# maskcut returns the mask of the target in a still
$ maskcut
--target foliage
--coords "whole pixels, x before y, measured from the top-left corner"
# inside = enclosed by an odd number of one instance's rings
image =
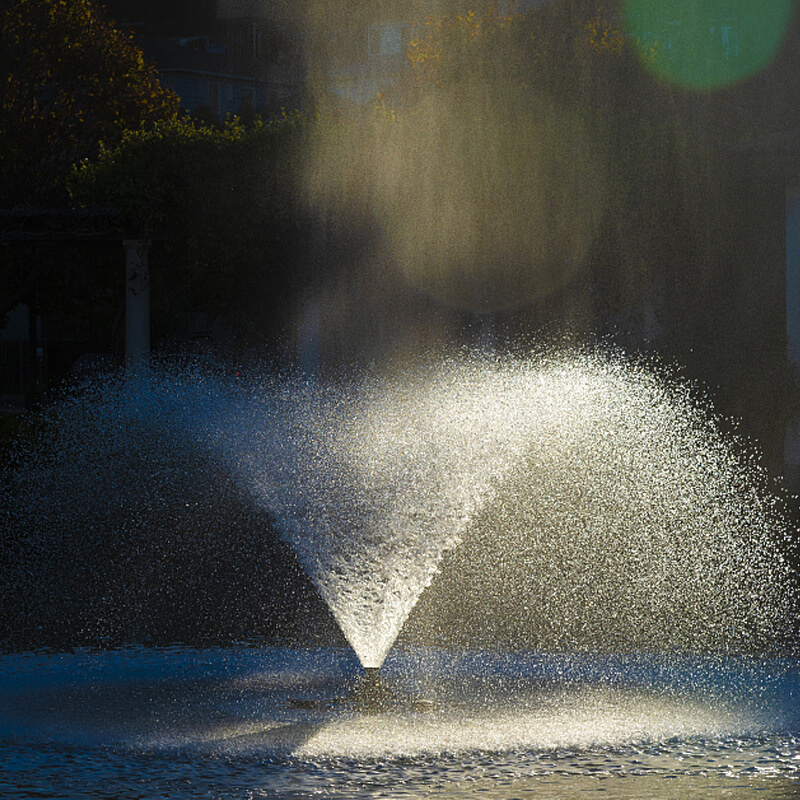
[[[472,11],[447,17],[431,17],[426,21],[423,35],[415,38],[409,43],[408,57],[418,77],[431,82],[440,87],[459,77],[460,68],[481,58],[485,61],[487,54],[493,52],[500,55],[502,48],[498,40],[520,26],[523,15],[502,15],[491,9],[481,16]]]
[[[233,118],[218,128],[198,126],[189,118],[173,119],[126,132],[115,146],[102,145],[97,159],[87,159],[74,167],[68,184],[72,200],[79,205],[99,204],[120,210],[127,235],[152,239],[158,266],[154,271],[162,300],[177,311],[182,298],[186,309],[226,313],[241,311],[271,312],[280,301],[287,282],[293,280],[293,255],[300,219],[294,186],[295,158],[306,126],[298,114],[285,114],[267,123],[259,119],[250,127]]]
[[[52,202],[62,197],[60,183],[72,163],[95,154],[101,139],[108,144],[119,141],[126,130],[176,116],[179,97],[161,85],[153,68],[132,41],[131,36],[116,29],[90,0],[14,0],[0,16],[0,173],[4,187],[0,199],[7,205],[23,202]]]
[[[622,55],[626,39],[604,7],[590,4],[574,18],[566,15],[570,7],[560,3],[549,4],[513,14],[501,13],[491,7],[480,13],[469,11],[448,16],[429,16],[419,35],[411,41],[408,54],[417,83],[428,83],[440,87],[471,77],[494,80],[511,78],[526,83],[534,82],[548,71],[571,72],[582,62],[603,57]]]
[[[197,211],[196,204],[207,204],[210,213],[225,213],[224,203],[240,205],[252,199],[247,195],[256,191],[263,196],[257,206],[276,198],[273,190],[280,189],[270,178],[274,173],[280,134],[296,125],[296,119],[286,116],[280,122],[258,123],[248,129],[236,119],[226,121],[220,128],[198,125],[190,118],[175,119],[124,132],[120,141],[110,146],[102,141],[96,158],[83,160],[72,168],[68,188],[73,201],[81,205],[100,204],[121,210],[127,225],[138,235],[151,237],[174,231],[174,224],[181,221],[181,227],[193,225],[199,218],[194,214],[188,219],[187,210]]]
[[[587,45],[597,51],[612,54],[621,54],[625,43],[625,33],[612,22],[605,8],[599,7],[595,12],[584,24],[584,40]]]

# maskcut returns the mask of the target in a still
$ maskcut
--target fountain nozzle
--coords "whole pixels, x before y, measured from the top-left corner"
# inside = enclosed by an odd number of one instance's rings
[[[398,697],[381,682],[378,667],[366,667],[364,675],[359,683],[348,696],[346,700],[347,704],[363,711],[379,711],[398,706]]]

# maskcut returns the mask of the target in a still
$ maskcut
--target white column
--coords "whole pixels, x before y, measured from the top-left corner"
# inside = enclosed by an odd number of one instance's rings
[[[319,302],[314,296],[309,293],[304,298],[301,306],[300,317],[297,324],[296,339],[297,343],[296,350],[296,364],[301,372],[311,377],[319,375],[320,370],[321,356],[320,347],[321,325],[321,316]]]
[[[140,239],[125,239],[123,243],[126,255],[125,359],[127,367],[140,367],[148,364],[150,352],[150,297],[149,274],[149,241]]]

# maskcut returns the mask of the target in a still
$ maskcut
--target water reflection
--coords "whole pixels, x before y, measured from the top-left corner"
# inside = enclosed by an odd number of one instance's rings
[[[546,797],[550,800],[576,800],[598,796],[611,800],[662,800],[667,797],[685,800],[751,800],[756,795],[764,800],[782,800],[796,797],[798,785],[789,781],[774,781],[759,779],[745,781],[691,776],[641,776],[618,778],[602,775],[538,778],[520,778],[497,782],[493,778],[479,779],[441,792],[436,796],[453,800],[479,795],[490,800],[504,798]]]
[[[43,654],[23,653],[0,658],[0,796],[7,799],[52,796],[147,798],[294,798],[321,795],[335,798],[460,797],[637,798],[790,798],[800,791],[796,664],[791,662],[705,661],[634,659],[582,659],[519,653],[513,655],[414,651],[392,653],[382,679],[398,692],[426,699],[428,704],[363,714],[339,702],[361,675],[351,652],[344,650],[301,651],[245,647],[205,651],[186,648]]]

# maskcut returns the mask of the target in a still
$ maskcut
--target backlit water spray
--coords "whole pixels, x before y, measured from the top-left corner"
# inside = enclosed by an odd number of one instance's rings
[[[272,513],[365,667],[379,667],[425,588],[432,587],[415,629],[432,645],[445,640],[474,644],[481,635],[507,637],[516,646],[550,649],[735,651],[768,645],[787,622],[790,598],[781,519],[754,455],[733,447],[692,400],[688,388],[611,356],[574,354],[564,357],[509,360],[478,357],[453,358],[386,377],[372,375],[341,383],[269,382],[209,403],[194,419],[206,440],[219,448],[231,469]],[[433,585],[445,557],[447,569]]]
[[[334,380],[296,376],[237,378],[163,371],[99,382],[51,407],[13,454],[17,467],[3,477],[5,630],[19,629],[17,651],[0,656],[0,753],[14,769],[0,770],[0,794],[27,797],[70,791],[77,796],[132,796],[131,775],[145,776],[154,796],[219,795],[394,797],[401,782],[411,796],[426,796],[434,783],[462,798],[479,791],[576,796],[603,786],[611,797],[731,797],[761,788],[782,799],[797,796],[798,670],[791,650],[794,603],[790,517],[750,447],[723,433],[693,389],[654,366],[601,351],[570,351],[515,358],[463,353],[381,373],[373,370]],[[350,648],[315,646],[312,633],[276,627],[281,603],[297,619],[305,614],[290,547],[367,670],[365,681]],[[174,615],[192,631],[175,630],[176,647],[152,647],[154,617]],[[270,640],[214,647],[214,634],[251,629],[276,631]],[[239,625],[243,596],[266,593],[276,583],[259,619]],[[207,599],[197,620],[185,594]],[[259,550],[277,530],[287,547]],[[86,629],[59,630],[76,617],[77,603]],[[110,641],[123,646],[102,650],[72,646]],[[174,792],[176,775],[186,777],[191,790]],[[133,614],[141,627],[115,629]],[[58,650],[36,650],[37,642],[53,640]]]
[[[293,377],[269,377],[246,382],[159,373],[73,398],[51,411],[49,428],[60,440],[31,459],[20,483],[51,495],[27,506],[25,514],[39,516],[41,532],[30,552],[44,546],[48,502],[56,515],[69,515],[64,498],[83,508],[88,534],[100,518],[148,516],[148,502],[168,485],[185,496],[210,466],[233,479],[272,519],[330,609],[365,668],[379,667],[409,618],[406,641],[470,646],[499,644],[552,651],[740,652],[771,646],[789,624],[792,595],[787,550],[788,526],[752,451],[723,436],[686,386],[612,354],[571,353],[520,359],[467,355],[435,360],[388,374],[368,373],[330,381]],[[154,445],[164,463],[126,473],[126,460]]]
[[[537,424],[524,397],[529,385],[525,374],[493,363],[451,362],[386,378],[370,376],[326,385],[296,380],[261,383],[222,402],[215,395],[195,420],[206,440],[218,446],[232,469],[271,512],[365,667],[379,667],[423,590],[430,584],[444,554],[460,542],[465,528],[512,466],[522,460]]]

